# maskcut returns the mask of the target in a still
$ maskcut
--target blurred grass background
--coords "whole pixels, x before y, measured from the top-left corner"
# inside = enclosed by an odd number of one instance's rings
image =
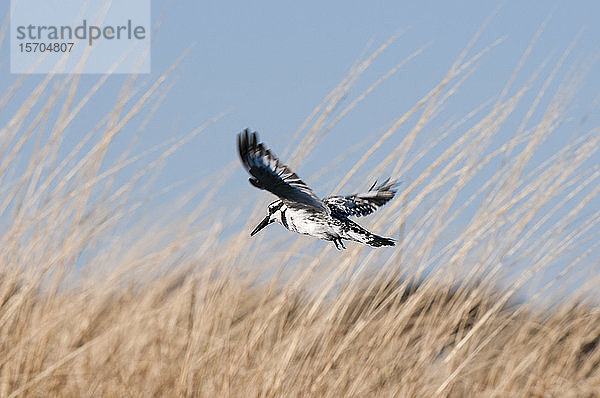
[[[103,94],[104,75],[81,96],[78,75],[48,75],[30,92],[22,93],[22,79],[6,89],[0,105],[18,101],[0,133],[0,249],[0,396],[376,396],[597,396],[600,389],[600,315],[598,304],[598,194],[600,129],[579,124],[567,145],[553,152],[538,152],[570,117],[569,110],[589,68],[560,72],[570,48],[552,65],[541,65],[524,86],[514,88],[510,79],[502,92],[464,115],[453,115],[435,140],[422,142],[418,138],[497,41],[477,53],[471,50],[477,34],[439,82],[379,133],[332,156],[331,165],[348,154],[360,153],[353,169],[322,185],[337,194],[352,181],[369,186],[374,178],[389,175],[404,180],[396,199],[362,224],[379,233],[399,239],[396,248],[376,250],[352,243],[341,253],[328,244],[275,229],[250,240],[248,231],[264,212],[269,195],[257,192],[255,210],[219,206],[224,185],[247,184],[229,177],[239,167],[232,144],[231,165],[159,207],[151,201],[166,192],[153,190],[153,182],[165,161],[204,130],[218,128],[218,116],[185,135],[138,153],[132,149],[164,96],[177,61],[156,80],[139,84],[133,75],[115,99],[115,107],[92,122],[84,140],[66,146],[69,123],[80,115],[91,97]],[[423,49],[410,54],[361,93],[349,98],[350,88],[394,38],[362,56],[290,139],[290,148],[274,149],[290,167],[301,170],[305,158],[347,113]],[[129,145],[114,144],[125,128],[134,131]],[[402,129],[402,143],[390,147],[386,141]],[[417,175],[409,173],[424,157],[429,163]],[[372,161],[375,151],[385,151],[381,161]],[[516,61],[515,76],[528,57]],[[121,155],[107,158],[106,153],[116,149]]]

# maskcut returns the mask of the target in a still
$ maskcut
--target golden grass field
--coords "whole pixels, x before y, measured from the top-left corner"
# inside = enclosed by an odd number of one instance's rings
[[[396,199],[362,224],[373,231],[399,239],[396,248],[376,250],[351,243],[340,253],[331,245],[286,233],[273,242],[261,235],[251,240],[247,235],[264,210],[267,194],[256,192],[259,202],[244,226],[236,224],[227,216],[241,209],[212,209],[210,203],[219,188],[209,189],[219,176],[172,205],[176,209],[202,198],[189,214],[164,214],[155,221],[134,193],[147,188],[146,181],[181,146],[206,128],[219,128],[210,121],[187,135],[139,155],[126,148],[116,162],[106,165],[106,153],[116,136],[124,130],[142,131],[165,92],[171,69],[151,83],[137,86],[134,75],[124,87],[111,111],[91,123],[85,139],[71,150],[61,151],[70,124],[93,97],[103,95],[104,76],[81,97],[77,75],[43,77],[2,127],[0,135],[0,210],[2,219],[0,282],[0,397],[49,396],[95,397],[160,396],[301,397],[305,396],[492,397],[600,397],[600,310],[597,299],[597,261],[599,209],[589,206],[599,197],[598,126],[581,128],[570,144],[532,168],[530,162],[538,147],[562,124],[582,78],[580,71],[559,75],[568,51],[554,64],[541,69],[522,87],[514,88],[510,79],[505,90],[488,103],[451,122],[438,142],[415,148],[416,140],[494,44],[475,54],[470,42],[443,79],[369,144],[353,169],[339,179],[335,192],[391,169],[393,176],[403,177],[419,159],[436,147],[440,154],[424,171],[403,183]],[[359,60],[295,134],[300,148],[282,159],[296,169],[324,135],[378,86],[421,52],[412,54],[353,99],[346,101],[348,90],[391,41]],[[499,159],[505,161],[463,204],[455,200],[485,166]],[[560,291],[561,280],[583,269],[585,280],[549,303],[542,298]],[[520,289],[552,268],[554,277],[525,299],[519,299]],[[524,108],[511,138],[497,145],[493,140],[508,119]],[[22,92],[24,80],[18,80],[0,99],[3,108]],[[448,234],[449,226],[473,205],[476,210],[464,225]],[[401,145],[390,147],[385,142],[404,128]],[[117,175],[142,162],[125,184]],[[383,162],[369,163],[376,150],[387,151]],[[527,56],[515,60],[516,76]],[[508,284],[503,278],[510,269],[515,271]],[[239,167],[232,148],[232,167]],[[561,76],[557,90],[548,89]],[[36,151],[22,150],[32,142]]]

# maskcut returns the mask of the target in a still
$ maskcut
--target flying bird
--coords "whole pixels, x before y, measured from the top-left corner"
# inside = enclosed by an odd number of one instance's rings
[[[369,215],[394,197],[397,184],[388,180],[378,185],[374,184],[368,192],[344,196],[331,196],[319,199],[307,185],[292,171],[277,158],[263,143],[259,143],[257,133],[246,129],[238,135],[238,151],[243,165],[252,177],[248,180],[253,186],[276,195],[279,199],[269,204],[267,215],[249,235],[253,236],[272,222],[278,222],[291,231],[308,235],[333,242],[338,250],[345,249],[343,240],[356,241],[376,247],[385,246],[394,246],[394,242],[391,238],[381,237],[366,230],[349,218],[351,216],[359,217]]]

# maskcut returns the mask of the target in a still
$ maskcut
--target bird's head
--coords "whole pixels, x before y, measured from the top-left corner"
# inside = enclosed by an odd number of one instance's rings
[[[265,218],[261,221],[251,233],[250,236],[253,236],[268,225],[276,221],[277,222],[282,223],[282,211],[283,203],[280,199],[276,201],[271,203],[268,207],[268,213]]]

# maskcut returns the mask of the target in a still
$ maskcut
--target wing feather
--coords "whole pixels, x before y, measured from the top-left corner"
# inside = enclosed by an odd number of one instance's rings
[[[258,142],[258,134],[245,129],[242,133],[238,134],[238,150],[242,163],[246,169],[253,177],[249,179],[250,183],[257,188],[269,191],[283,200],[288,202],[292,202],[296,205],[304,206],[318,210],[328,212],[328,208],[323,203],[301,179],[291,170],[278,159],[269,149],[265,148],[264,144]]]
[[[331,196],[324,199],[324,203],[329,207],[332,213],[342,217],[355,216],[366,216],[372,213],[392,199],[396,195],[397,182],[392,182],[388,179],[381,184],[377,186],[375,182],[368,192],[355,194],[346,196]]]

